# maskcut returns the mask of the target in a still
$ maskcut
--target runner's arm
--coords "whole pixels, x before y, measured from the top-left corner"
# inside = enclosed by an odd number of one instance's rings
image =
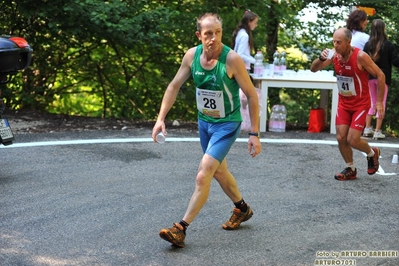
[[[247,71],[244,63],[240,56],[235,52],[231,50],[228,55],[226,61],[226,68],[228,76],[236,79],[242,91],[246,95],[248,103],[250,119],[251,123],[251,132],[259,132],[259,116],[260,112],[259,107],[259,101],[257,93],[255,89]],[[261,152],[261,144],[259,138],[255,136],[250,136],[248,143],[248,151],[253,158]]]
[[[167,134],[165,128],[165,124],[164,122],[167,114],[173,105],[175,101],[180,88],[183,84],[189,77],[191,74],[191,65],[193,60],[196,47],[195,47],[188,50],[184,56],[180,67],[175,76],[168,86],[164,94],[157,120],[153,128],[152,137],[155,141],[156,136],[161,130],[166,136]]]
[[[310,69],[312,72],[316,72],[323,69],[332,63],[332,59],[327,59],[328,53],[329,53],[329,49],[324,49],[326,50],[323,50],[319,57],[313,61],[311,66]]]
[[[377,94],[376,109],[380,116],[380,117],[384,117],[384,112],[385,112],[383,104],[383,101],[386,87],[385,84],[385,75],[381,69],[375,64],[367,53],[361,51],[360,50],[357,59],[357,61],[359,69],[363,69],[367,71],[368,73],[377,78]]]

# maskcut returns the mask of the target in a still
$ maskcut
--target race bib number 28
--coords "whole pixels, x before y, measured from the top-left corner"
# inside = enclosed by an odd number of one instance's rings
[[[208,116],[221,118],[225,117],[224,100],[222,91],[217,91],[205,90],[197,88],[196,91],[196,95],[197,109],[203,114]]]

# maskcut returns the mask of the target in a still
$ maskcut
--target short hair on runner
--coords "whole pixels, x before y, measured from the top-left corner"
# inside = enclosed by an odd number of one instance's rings
[[[352,33],[349,29],[345,28],[344,29],[344,35],[346,40],[351,41],[352,37]]]
[[[201,26],[202,21],[207,18],[210,17],[214,19],[214,21],[216,21],[220,23],[222,26],[222,20],[219,15],[215,13],[210,13],[208,12],[201,15],[197,18],[197,31],[200,32],[201,32],[202,27]]]

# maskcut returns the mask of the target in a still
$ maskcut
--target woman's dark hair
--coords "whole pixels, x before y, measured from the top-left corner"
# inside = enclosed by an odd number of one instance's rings
[[[383,48],[384,41],[388,40],[385,30],[385,23],[380,19],[374,19],[371,26],[370,35],[369,42],[368,40],[369,54],[370,56],[374,62],[378,61],[378,60],[380,56],[380,52]]]
[[[249,46],[252,52],[253,52],[254,48],[254,43],[252,35],[252,32],[249,27],[248,23],[253,21],[254,19],[258,18],[258,15],[251,11],[250,10],[246,10],[240,22],[237,26],[232,35],[232,37],[231,48],[234,49],[236,41],[236,38],[239,30],[244,29],[246,29],[245,30],[249,36]]]
[[[362,26],[360,24],[366,20],[367,20],[367,13],[364,11],[359,9],[355,9],[357,10],[352,11],[349,16],[346,22],[346,28],[353,32],[354,31],[361,31],[362,33],[363,29]]]

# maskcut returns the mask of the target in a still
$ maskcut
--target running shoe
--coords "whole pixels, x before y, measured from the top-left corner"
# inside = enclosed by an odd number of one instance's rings
[[[373,157],[367,157],[368,164],[368,168],[367,171],[369,175],[373,175],[374,174],[378,171],[379,165],[379,163],[380,149],[376,147],[373,147],[374,155]]]
[[[373,139],[377,140],[378,139],[384,139],[385,137],[385,135],[380,131],[376,132],[378,131],[375,131],[373,137]]]
[[[371,127],[369,128],[365,128],[363,132],[363,136],[365,137],[369,137],[373,136],[374,132],[373,128]]]
[[[161,230],[159,234],[161,238],[169,242],[178,247],[184,248],[185,246],[184,239],[185,241],[185,235],[186,235],[184,231],[183,226],[178,223],[173,223],[173,227],[164,229]]]
[[[239,227],[241,223],[246,221],[250,219],[252,217],[253,213],[253,212],[249,205],[247,203],[248,208],[246,212],[245,213],[241,211],[241,210],[237,208],[233,208],[233,213],[229,220],[222,225],[222,228],[226,230],[233,230]]]
[[[355,180],[357,177],[357,169],[354,170],[353,171],[351,167],[346,167],[342,172],[337,174],[334,176],[336,180],[343,181],[351,180]]]

